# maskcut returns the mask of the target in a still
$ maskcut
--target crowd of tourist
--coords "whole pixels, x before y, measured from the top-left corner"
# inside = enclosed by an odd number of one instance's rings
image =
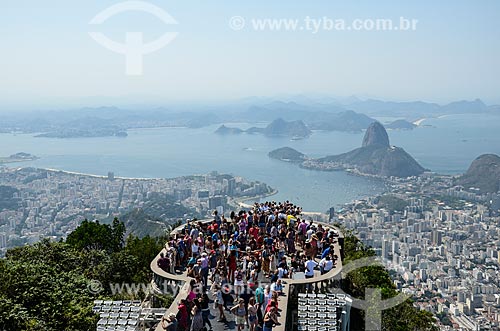
[[[337,257],[333,251],[338,235],[337,231],[304,219],[300,207],[287,201],[280,203],[274,202],[256,203],[248,210],[233,212],[226,218],[214,211],[212,222],[200,222],[195,219],[187,222],[181,230],[173,234],[166,245],[166,253],[162,252],[157,264],[163,270],[170,273],[186,272],[187,276],[192,278],[189,285],[190,291],[186,298],[181,300],[176,315],[168,316],[162,321],[163,329],[171,331],[194,331],[211,330],[209,292],[213,298],[213,305],[219,315],[219,322],[227,322],[229,313],[233,315],[238,331],[243,330],[247,324],[249,331],[260,330],[269,331],[277,324],[280,310],[278,306],[278,297],[282,294],[284,287],[282,279],[302,275],[306,278],[314,277],[316,268],[323,274],[334,268]]]

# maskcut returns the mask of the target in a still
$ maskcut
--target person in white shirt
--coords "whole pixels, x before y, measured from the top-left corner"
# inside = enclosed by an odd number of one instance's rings
[[[196,241],[193,241],[191,247],[192,255],[193,257],[197,257],[199,250],[199,246]]]
[[[306,236],[307,240],[311,240],[313,233],[314,235],[314,231],[311,227],[308,231],[307,229]]]
[[[332,269],[333,267],[333,262],[328,254],[326,257],[321,260],[319,264],[321,272],[322,275],[326,273]]]
[[[278,277],[279,279],[284,278],[286,278],[288,275],[288,270],[284,269],[286,268],[279,267],[278,270]]]
[[[318,263],[312,259],[310,258],[309,260],[305,262],[305,278],[310,278],[314,277],[314,267],[315,269],[318,265]]]

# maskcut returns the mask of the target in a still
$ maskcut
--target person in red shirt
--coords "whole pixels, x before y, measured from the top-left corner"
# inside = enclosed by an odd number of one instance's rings
[[[257,240],[257,245],[258,247],[262,247],[263,246],[264,240],[263,236],[259,234],[256,240]]]
[[[250,235],[257,240],[257,239],[259,236],[259,229],[257,225],[255,224],[250,228],[249,233]]]
[[[278,309],[278,294],[277,292],[273,292],[271,300],[270,299],[265,309],[265,311],[266,313],[272,309],[270,308],[276,308],[277,311]]]
[[[216,221],[213,221],[212,226],[211,224],[212,228],[212,232],[217,232],[219,228],[218,223],[217,225]]]
[[[181,300],[178,306],[178,311],[177,315],[178,323],[178,330],[187,330],[188,328],[188,316],[189,318],[188,312],[187,303],[185,299]]]
[[[236,271],[237,267],[237,258],[235,252],[236,251],[231,251],[231,253],[228,258],[228,277],[230,280],[230,282],[234,282],[234,272]]]

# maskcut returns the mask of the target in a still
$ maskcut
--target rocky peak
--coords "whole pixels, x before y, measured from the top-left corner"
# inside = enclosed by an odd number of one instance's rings
[[[388,147],[390,146],[389,142],[389,138],[387,133],[383,125],[378,122],[373,122],[367,129],[363,140],[362,147],[365,147],[375,145],[383,146]]]

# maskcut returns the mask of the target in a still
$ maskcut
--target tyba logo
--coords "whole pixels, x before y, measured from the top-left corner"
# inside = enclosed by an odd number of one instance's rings
[[[150,53],[157,51],[164,47],[177,37],[178,32],[167,32],[154,41],[145,44],[143,40],[143,32],[126,32],[124,45],[110,39],[101,32],[89,32],[89,35],[98,43],[104,47],[114,52],[125,55],[126,59],[126,75],[142,75],[143,71],[143,56]],[[161,8],[148,2],[140,1],[126,1],[114,5],[107,8],[96,15],[89,23],[91,25],[97,25],[101,24],[110,18],[123,12],[134,11],[145,12],[155,16],[166,24],[179,24],[171,15]]]

